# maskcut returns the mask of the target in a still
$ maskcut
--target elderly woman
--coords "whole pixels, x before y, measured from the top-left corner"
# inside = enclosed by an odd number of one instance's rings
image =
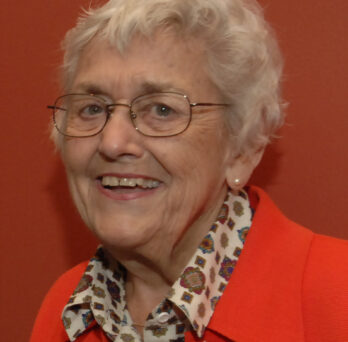
[[[282,64],[277,45],[257,3],[244,0],[111,0],[105,5],[87,12],[67,35],[64,42],[65,54],[63,69],[64,93],[52,104],[54,123],[53,137],[65,165],[73,199],[84,221],[100,240],[101,245],[92,259],[70,270],[57,281],[45,299],[32,334],[31,342],[72,341],[233,341],[241,342],[348,341],[348,243],[315,234],[284,218],[262,190],[245,186],[252,172],[259,162],[265,147],[283,120],[279,88]]]

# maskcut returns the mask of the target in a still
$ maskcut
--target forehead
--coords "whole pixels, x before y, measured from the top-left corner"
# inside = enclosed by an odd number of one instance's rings
[[[117,95],[122,97],[123,93],[127,94],[133,92],[133,96],[152,91],[177,90],[185,93],[190,96],[203,96],[209,87],[209,91],[216,91],[208,76],[206,56],[204,52],[204,45],[201,40],[192,38],[188,39],[181,39],[175,34],[167,32],[157,32],[152,36],[148,38],[139,35],[134,37],[122,53],[107,41],[96,37],[88,44],[82,53],[77,67],[72,87],[72,91],[90,91],[93,87],[113,93],[117,92]]]

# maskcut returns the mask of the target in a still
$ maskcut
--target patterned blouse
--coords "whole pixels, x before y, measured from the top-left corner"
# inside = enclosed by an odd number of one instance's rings
[[[143,341],[148,342],[183,342],[185,332],[192,329],[200,339],[204,336],[204,332],[214,312],[215,307],[223,293],[240,256],[246,236],[251,225],[253,211],[250,206],[246,191],[240,191],[237,195],[229,191],[216,221],[212,226],[178,279],[174,283],[166,297],[148,316],[143,331]],[[111,341],[124,342],[138,342],[142,340],[128,311],[125,296],[125,287],[126,269],[114,260],[109,260],[109,256],[101,246],[89,263],[85,272],[63,311],[62,316],[65,329],[71,341],[75,341],[80,334],[87,333],[88,327],[95,322],[100,326]]]

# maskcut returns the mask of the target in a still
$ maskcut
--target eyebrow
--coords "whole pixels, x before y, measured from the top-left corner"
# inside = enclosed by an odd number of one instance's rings
[[[181,88],[175,87],[172,83],[168,82],[154,81],[143,81],[137,86],[137,90],[136,92],[138,96],[140,95],[152,93],[171,91],[175,91],[185,93],[185,91]],[[111,98],[113,97],[112,94],[103,87],[94,83],[87,82],[79,83],[76,88],[78,92],[82,91],[81,92],[90,94],[101,95],[105,95]]]
[[[163,92],[168,91],[177,90],[171,83],[167,82],[159,82],[149,81],[145,81],[140,85],[139,90],[140,90],[144,93],[148,93]]]
[[[91,83],[81,83],[76,87],[77,91],[77,92],[81,92],[85,93],[98,95],[100,94],[104,94],[108,95],[108,93],[99,86],[95,84]]]

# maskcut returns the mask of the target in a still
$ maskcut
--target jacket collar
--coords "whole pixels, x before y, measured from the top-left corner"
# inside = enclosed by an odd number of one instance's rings
[[[258,201],[257,207],[251,228],[238,264],[220,301],[209,325],[204,340],[209,341],[219,341],[219,335],[221,341],[250,342],[260,341],[277,342],[299,342],[304,340],[302,312],[302,281],[308,252],[313,235],[310,231],[299,226],[285,218],[266,194],[260,189],[252,187],[249,192],[250,199],[257,197]],[[208,336],[213,334],[214,338]]]

